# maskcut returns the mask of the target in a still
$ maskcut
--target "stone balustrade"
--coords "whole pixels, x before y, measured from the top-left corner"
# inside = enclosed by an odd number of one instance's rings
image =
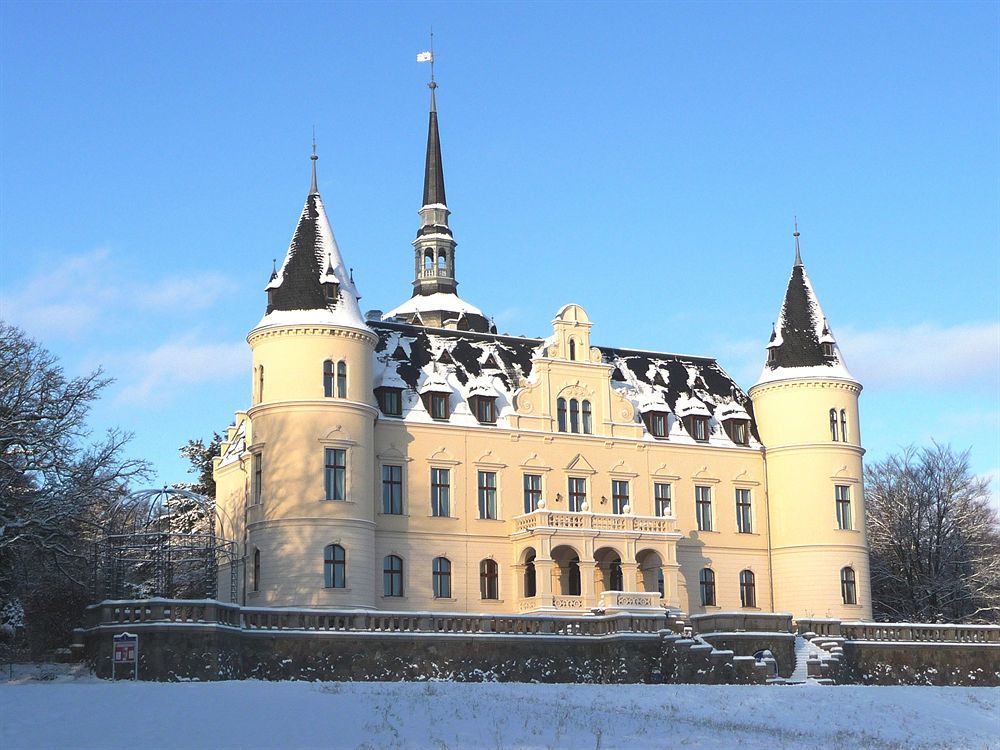
[[[605,591],[600,593],[599,608],[606,611],[663,610],[662,597],[659,592],[644,592]]]
[[[603,616],[581,615],[574,617],[553,615],[471,615],[460,613],[400,612],[377,612],[366,610],[339,610],[248,608],[206,600],[139,600],[135,601],[108,601],[93,605],[88,610],[89,627],[144,625],[179,623],[194,625],[223,625],[246,631],[399,634],[522,635],[600,636],[618,633],[656,633],[669,627],[665,613],[621,613]],[[583,609],[583,598],[570,596],[553,596],[552,600],[554,608]]]
[[[586,512],[555,511],[546,509],[542,509],[513,518],[517,532],[528,532],[538,529],[555,529],[588,530],[672,534],[676,533],[676,519],[672,517],[643,516]]]
[[[705,634],[730,632],[792,633],[792,615],[787,613],[748,612],[736,611],[729,611],[698,615],[693,615],[689,617],[694,632],[698,634]]]
[[[811,632],[823,637],[842,638],[849,641],[914,642],[943,643],[1000,643],[1000,626],[992,625],[969,625],[913,623],[885,623],[852,621],[842,621],[824,618],[806,618],[797,620],[797,629],[799,633]]]

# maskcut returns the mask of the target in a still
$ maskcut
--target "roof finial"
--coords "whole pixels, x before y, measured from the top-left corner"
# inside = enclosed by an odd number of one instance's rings
[[[435,90],[437,87],[434,74],[434,69],[433,30],[431,27],[430,36],[430,47],[428,51],[422,52],[417,55],[417,62],[429,62],[431,66],[430,82],[427,84],[431,91],[431,95],[430,110],[432,113],[436,112],[436,101]]]
[[[315,130],[315,126],[313,126],[312,149],[312,154],[310,158],[312,162],[312,178],[310,190],[310,194],[318,194],[316,163],[318,159],[316,144]]]
[[[795,266],[803,266],[800,253],[799,238],[800,234],[797,225],[797,214],[794,218],[794,229],[793,236],[795,239]]]

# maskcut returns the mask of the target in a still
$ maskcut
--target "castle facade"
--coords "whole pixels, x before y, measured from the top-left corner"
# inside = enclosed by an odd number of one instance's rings
[[[413,296],[390,312],[361,314],[357,290],[339,249],[317,187],[315,153],[312,184],[284,261],[266,284],[267,310],[246,338],[253,353],[250,407],[238,412],[215,463],[219,533],[240,544],[239,586],[244,606],[490,613],[680,610],[695,614],[719,610],[782,611],[801,617],[870,618],[871,610],[858,401],[861,385],[849,374],[801,260],[795,232],[795,262],[759,380],[745,392],[714,359],[593,345],[590,318],[578,303],[560,307],[545,338],[498,335],[487,314],[457,296],[456,242],[450,229],[436,106],[432,87],[421,221],[415,240]]]

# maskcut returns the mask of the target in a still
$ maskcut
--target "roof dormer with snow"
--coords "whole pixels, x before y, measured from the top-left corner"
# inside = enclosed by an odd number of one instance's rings
[[[836,379],[857,382],[846,368],[840,349],[826,319],[801,258],[797,225],[794,232],[795,244],[795,260],[781,309],[767,346],[767,359],[756,385],[782,380],[806,378]]]
[[[491,324],[481,310],[461,299],[457,294],[457,281],[455,269],[455,241],[448,222],[450,212],[447,206],[436,101],[436,83],[432,80],[429,85],[431,97],[424,176],[423,201],[420,211],[421,225],[413,242],[414,252],[413,296],[406,302],[385,314],[383,320],[394,319],[421,326],[488,332],[492,330]]]
[[[357,329],[371,333],[358,306],[359,297],[350,271],[346,267],[336,241],[317,185],[315,145],[312,160],[312,180],[309,194],[281,266],[273,271],[265,290],[267,294],[267,306],[265,315],[254,329],[272,326],[308,324],[326,324]]]

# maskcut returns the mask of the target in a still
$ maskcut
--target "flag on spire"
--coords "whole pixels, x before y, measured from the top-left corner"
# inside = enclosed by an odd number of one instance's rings
[[[429,62],[433,63],[434,59],[433,56],[433,52],[429,51],[425,51],[417,54],[416,59],[417,62]]]

